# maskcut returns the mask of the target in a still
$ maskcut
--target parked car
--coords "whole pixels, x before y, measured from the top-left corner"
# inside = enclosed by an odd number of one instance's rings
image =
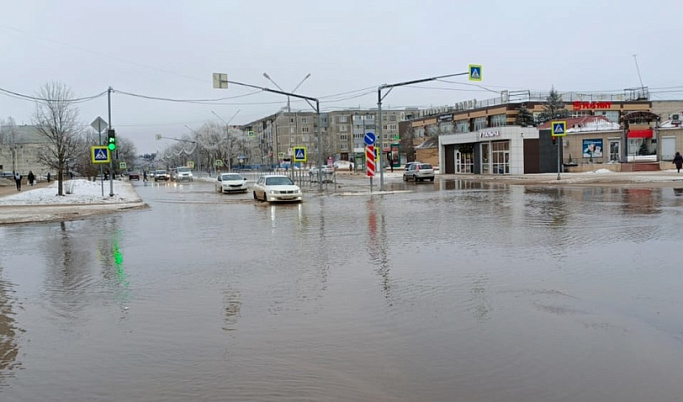
[[[403,173],[403,181],[413,180],[414,182],[427,180],[434,181],[434,171],[432,165],[427,163],[411,163],[406,169]]]
[[[268,175],[266,176],[261,176],[253,187],[253,195],[254,199],[268,202],[285,201],[293,201],[302,202],[302,191],[288,176],[282,175]]]
[[[309,177],[310,181],[317,182],[319,176],[323,182],[333,182],[335,170],[333,166],[327,165],[320,166],[312,167],[309,171]]]
[[[169,176],[166,170],[155,170],[154,174],[154,178],[155,182],[158,181],[167,181],[169,180]]]
[[[140,173],[138,172],[128,172],[128,175],[129,181],[136,180],[140,181]]]
[[[5,171],[0,174],[0,177],[8,179],[13,179],[14,177],[14,172],[9,171]]]
[[[247,183],[247,179],[239,174],[235,173],[223,173],[218,176],[215,186],[216,191],[223,193],[236,192],[240,191],[247,192],[248,190]]]
[[[177,167],[175,170],[173,179],[177,181],[193,181],[193,175],[191,169],[187,167]]]

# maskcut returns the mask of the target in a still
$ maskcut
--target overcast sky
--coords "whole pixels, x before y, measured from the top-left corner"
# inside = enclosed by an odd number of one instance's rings
[[[119,135],[133,140],[139,153],[163,150],[172,140],[155,141],[155,134],[178,138],[210,120],[219,121],[211,111],[234,124],[244,124],[277,111],[286,104],[286,97],[232,85],[226,90],[212,89],[212,72],[228,73],[229,80],[276,89],[263,75],[264,71],[286,91],[291,91],[309,72],[310,76],[296,92],[320,99],[322,111],[352,107],[376,107],[378,85],[467,71],[469,64],[482,64],[483,88],[476,87],[464,77],[394,89],[383,101],[384,108],[447,106],[463,100],[495,98],[502,89],[547,91],[552,86],[562,91],[611,92],[641,86],[636,61],[644,84],[650,88],[653,99],[681,99],[683,95],[682,69],[683,53],[683,1],[632,1],[440,1],[355,1],[291,1],[58,0],[3,1],[0,10],[0,89],[33,96],[46,83],[57,80],[69,86],[78,98],[95,95],[112,88],[112,122]],[[0,93],[0,118],[13,117],[18,124],[30,124],[35,104]],[[107,96],[79,105],[81,119],[88,124],[100,115],[107,120]],[[211,104],[150,100],[121,93],[181,100],[228,98]],[[292,99],[292,109],[311,110],[307,104]]]

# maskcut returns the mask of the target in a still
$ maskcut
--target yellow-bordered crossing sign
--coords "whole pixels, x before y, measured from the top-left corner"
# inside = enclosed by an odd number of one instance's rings
[[[107,146],[91,146],[91,163],[110,163],[111,159],[111,153]]]

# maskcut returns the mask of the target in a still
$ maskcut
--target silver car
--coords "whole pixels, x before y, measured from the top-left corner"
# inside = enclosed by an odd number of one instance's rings
[[[302,202],[302,191],[288,176],[282,175],[268,175],[260,177],[253,187],[253,196],[255,200],[270,202],[285,201],[291,201]]]
[[[414,182],[420,181],[429,180],[433,182],[435,177],[433,168],[431,164],[425,163],[412,163],[408,166],[407,166],[403,173],[403,181],[413,180]]]
[[[238,192],[248,192],[247,179],[239,174],[235,173],[223,173],[218,176],[215,186],[216,191],[223,193]]]
[[[191,169],[187,167],[177,167],[175,170],[174,179],[177,181],[193,181],[193,175]]]

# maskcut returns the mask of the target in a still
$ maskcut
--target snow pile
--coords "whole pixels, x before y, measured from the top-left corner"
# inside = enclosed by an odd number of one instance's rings
[[[0,206],[5,205],[64,205],[105,204],[138,203],[142,201],[135,191],[131,183],[114,180],[114,196],[109,197],[110,189],[110,182],[104,181],[104,196],[102,196],[102,186],[101,182],[94,182],[86,180],[70,180],[64,182],[63,187],[64,196],[57,196],[57,182],[47,187],[39,188],[35,188],[24,186],[21,191],[16,194],[0,198]]]
[[[616,173],[608,169],[596,169],[598,170],[594,170],[586,173],[595,174],[607,174]]]

